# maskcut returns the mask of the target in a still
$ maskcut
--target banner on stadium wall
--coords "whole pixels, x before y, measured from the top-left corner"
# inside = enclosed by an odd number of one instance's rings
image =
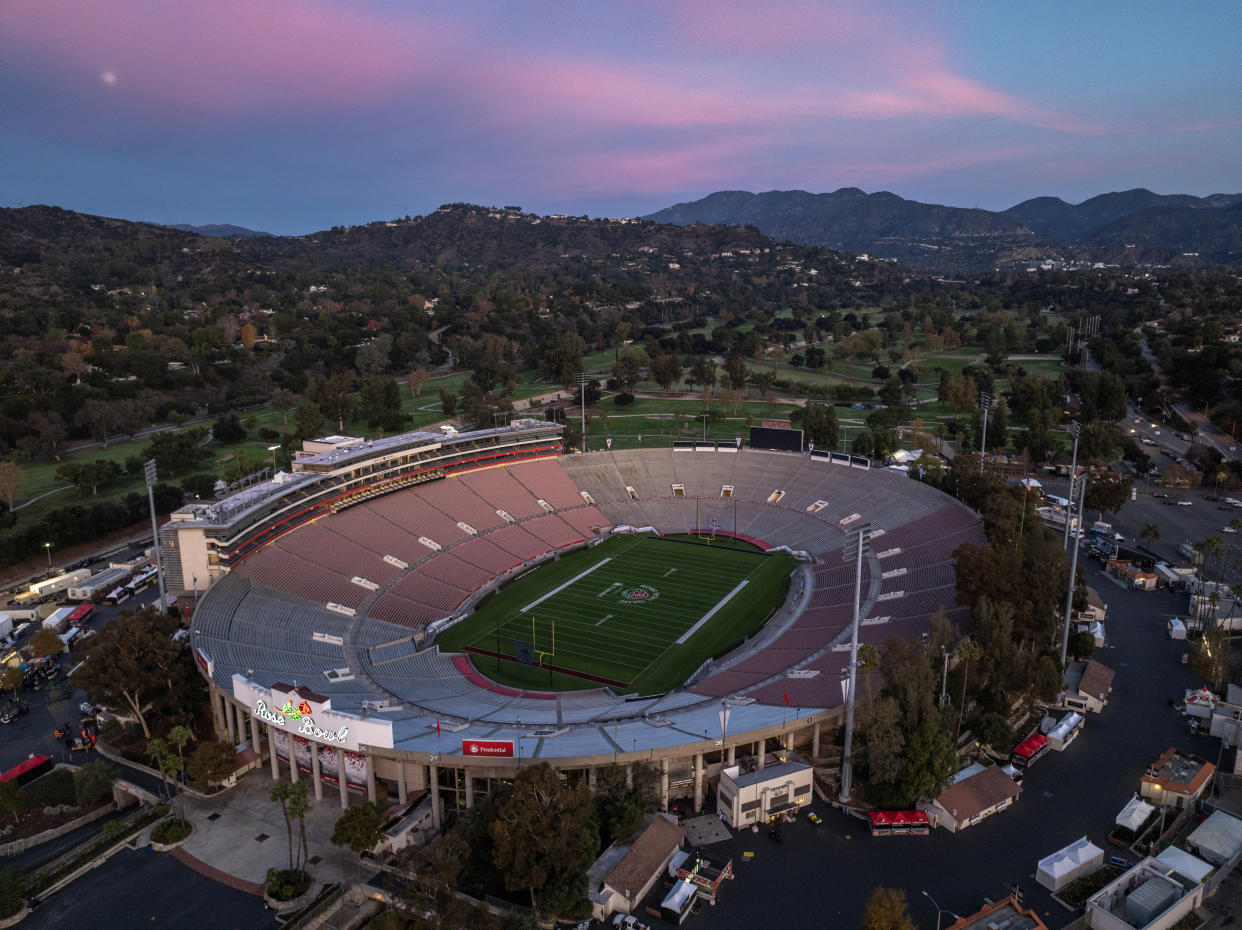
[[[392,722],[374,717],[365,717],[333,711],[329,697],[319,695],[304,686],[292,687],[278,683],[269,690],[257,685],[240,675],[233,675],[233,696],[247,707],[250,714],[274,732],[283,732],[320,743],[321,747],[332,746],[357,752],[363,745],[384,748],[393,748]]]
[[[462,752],[463,756],[482,757],[514,757],[514,742],[509,740],[484,740],[462,739]]]
[[[319,751],[321,780],[333,784],[339,784],[340,755],[344,756],[346,780],[348,786],[362,790],[366,789],[366,762],[363,754],[346,751],[340,751],[330,746],[320,744]],[[313,773],[310,755],[310,741],[295,736],[294,752],[300,772]],[[288,764],[289,760],[289,735],[272,727],[269,732],[278,758]]]

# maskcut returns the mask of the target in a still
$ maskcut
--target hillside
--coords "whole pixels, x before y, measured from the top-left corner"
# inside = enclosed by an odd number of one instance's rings
[[[918,268],[943,271],[972,270],[1044,259],[1157,264],[1178,260],[1183,252],[1198,252],[1202,262],[1234,264],[1242,250],[1242,238],[1229,211],[1242,202],[1242,194],[1219,194],[1204,198],[1182,195],[1158,195],[1142,189],[1104,194],[1074,205],[1054,197],[1034,198],[1001,212],[920,203],[886,192],[868,194],[856,188],[844,188],[831,193],[815,194],[799,191],[772,191],[760,194],[738,191],[717,192],[695,202],[678,204],[645,217],[659,222],[749,225],[777,239],[896,258]]]

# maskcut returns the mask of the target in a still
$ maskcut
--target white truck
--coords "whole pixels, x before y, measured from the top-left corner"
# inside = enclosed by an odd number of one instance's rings
[[[118,586],[124,584],[130,577],[130,569],[123,567],[109,567],[68,589],[68,595],[71,600],[80,601],[94,601]]]
[[[90,577],[90,570],[85,568],[69,572],[31,585],[29,591],[41,598],[45,598],[51,595],[64,591],[77,584],[86,580]]]

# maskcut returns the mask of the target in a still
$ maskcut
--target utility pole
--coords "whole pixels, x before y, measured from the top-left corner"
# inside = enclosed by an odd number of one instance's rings
[[[1078,560],[1079,540],[1076,536],[1072,549],[1070,573],[1067,593],[1061,644],[1060,660],[1063,669],[1067,659],[1068,638],[1072,612],[1073,598],[1076,585],[1076,569]],[[1081,515],[1085,501],[1085,494],[1087,483],[1087,478],[1085,474],[1081,484],[1079,511]],[[1067,523],[1073,511],[1073,502],[1072,497],[1069,502],[1070,506],[1067,512]],[[1080,515],[1079,522],[1081,528],[1082,519]]]
[[[153,543],[155,555],[159,595],[159,609],[162,613],[166,608],[166,596],[165,581],[161,556],[156,513],[153,494],[153,488],[157,480],[156,462],[153,458],[144,464],[144,476],[148,492],[150,511],[153,533]]]
[[[947,673],[949,661],[949,653],[946,647],[942,645],[943,666],[942,683],[942,688],[939,699],[939,708],[945,708],[947,701]]]
[[[1076,475],[1076,461],[1080,430],[1078,421],[1071,421],[1068,427],[1068,431],[1074,440],[1073,447],[1069,493],[1067,497],[1069,503],[1067,507],[1066,518],[1063,540],[1063,549],[1068,548],[1069,531],[1071,518],[1070,514],[1074,495]]]
[[[852,756],[858,659],[862,571],[864,549],[869,533],[869,523],[857,528],[856,572],[853,619],[851,631],[850,659],[848,669],[848,687],[846,705],[845,735],[840,797],[841,803],[849,803],[851,799],[852,785]]]

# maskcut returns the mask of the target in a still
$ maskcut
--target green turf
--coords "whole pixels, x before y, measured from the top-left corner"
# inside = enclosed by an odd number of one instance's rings
[[[555,650],[543,662],[625,683],[617,692],[659,693],[679,687],[707,659],[727,652],[762,625],[784,599],[795,560],[785,553],[766,554],[749,544],[718,540],[709,544],[686,537],[617,536],[593,548],[573,553],[524,575],[487,599],[473,615],[438,636],[436,642],[444,652],[458,652],[470,646],[516,656],[516,641],[532,643],[536,652],[553,651],[552,634],[555,626]],[[491,679],[513,687],[567,690],[600,687],[597,682],[475,654],[472,661]],[[745,584],[682,644],[676,642],[745,580]]]

